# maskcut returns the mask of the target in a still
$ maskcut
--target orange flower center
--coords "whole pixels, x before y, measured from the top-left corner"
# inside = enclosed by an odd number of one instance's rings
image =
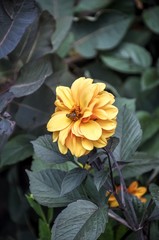
[[[72,121],[77,121],[82,115],[80,111],[80,107],[79,106],[75,106],[75,108],[74,106],[69,114],[66,114],[66,117],[70,118]]]

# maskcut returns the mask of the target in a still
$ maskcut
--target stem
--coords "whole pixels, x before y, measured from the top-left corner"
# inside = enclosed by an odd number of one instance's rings
[[[129,224],[122,218],[118,215],[113,212],[113,211],[109,209],[108,212],[108,216],[110,216],[110,217],[124,225],[130,229],[133,230]]]
[[[143,232],[143,228],[139,229],[136,233],[137,237],[138,240],[145,240],[144,233]]]
[[[125,181],[122,174],[118,164],[116,160],[111,152],[107,152],[107,155],[111,157],[114,163],[117,170],[122,184],[121,185],[121,192],[122,206],[120,207],[124,208],[124,211],[123,212],[126,218],[129,223],[133,228],[133,229],[137,229],[138,225],[138,221],[137,218],[132,202],[130,201],[125,202],[125,195],[126,193],[128,199],[129,197],[128,193],[127,195],[127,190],[126,186]],[[127,206],[126,206],[127,204],[129,208],[127,210]],[[131,214],[130,213],[129,209],[131,210]],[[115,194],[114,196],[116,197]],[[132,214],[132,217],[131,215]]]

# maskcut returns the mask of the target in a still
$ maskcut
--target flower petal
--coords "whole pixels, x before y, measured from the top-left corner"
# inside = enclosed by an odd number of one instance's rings
[[[72,121],[70,121],[72,120],[66,117],[66,113],[60,112],[62,113],[56,114],[56,113],[52,116],[47,125],[47,130],[51,132],[55,131],[59,131],[63,129],[64,129],[70,125]]]
[[[80,125],[80,130],[83,136],[90,140],[98,140],[100,137],[102,133],[102,130],[99,124],[96,122],[92,120],[88,121],[90,122],[82,123]]]
[[[59,140],[62,145],[66,144],[65,143],[65,141],[68,136],[70,131],[73,124],[72,122],[69,126],[59,132]]]
[[[61,143],[58,139],[58,147],[60,151],[62,154],[66,154],[68,150],[68,147],[67,149],[66,145],[61,144]]]
[[[101,119],[106,120],[108,117],[108,115],[106,111],[102,109],[94,109],[93,111],[93,115],[94,115],[98,118],[96,119]]]
[[[87,150],[91,151],[94,147],[93,142],[85,138],[83,139],[82,140],[82,146]]]
[[[59,98],[60,98],[63,103],[66,107],[70,109],[74,106],[74,102],[72,97],[71,95],[71,91],[69,87],[60,86],[56,88],[56,93],[58,97]]]
[[[97,122],[101,127],[102,129],[107,130],[112,130],[116,128],[117,122],[114,120],[104,120],[98,119]]]
[[[102,136],[101,137],[101,138],[96,141],[93,141],[94,147],[99,148],[105,147],[107,144],[107,139]]]
[[[107,114],[107,118],[110,119],[112,119],[116,117],[118,113],[118,111],[117,107],[116,107],[112,105],[107,105],[104,107],[104,111],[105,110]]]
[[[69,134],[66,140],[66,144],[67,148],[71,151],[72,155],[76,155],[74,156],[79,157],[85,154],[86,152],[86,151],[83,147],[81,142],[81,138],[79,138],[72,134]]]
[[[79,78],[75,81],[74,82],[71,87],[71,91],[73,98],[74,102],[75,100],[76,105],[79,105],[80,103],[80,99],[79,97],[81,93],[85,87],[92,84],[93,80],[89,78],[82,77],[80,78]]]
[[[81,123],[81,120],[79,120],[75,122],[72,127],[72,132],[74,135],[79,137],[83,137],[82,133],[81,132],[79,127]]]

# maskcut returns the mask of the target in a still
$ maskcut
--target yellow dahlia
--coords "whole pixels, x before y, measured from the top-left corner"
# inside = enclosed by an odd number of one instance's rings
[[[81,77],[73,82],[71,88],[63,86],[58,86],[56,89],[55,113],[51,117],[47,125],[47,130],[53,133],[53,142],[58,141],[58,146],[61,153],[66,154],[69,148],[73,156],[79,157],[88,153],[95,147],[97,148],[101,148],[107,145],[107,140],[114,134],[117,123],[116,118],[118,111],[116,107],[112,105],[115,101],[114,96],[110,93],[104,90],[106,86],[104,83],[93,83],[93,79]]]
[[[142,186],[142,187],[137,186],[139,185],[137,181],[133,181],[129,186],[127,189],[127,192],[132,195],[136,196],[140,201],[144,203],[146,202],[146,198],[142,197],[147,191],[147,188]],[[111,194],[108,200],[110,206],[113,207],[118,207],[119,205],[116,199],[113,194]],[[122,187],[118,186],[116,188],[116,193],[119,193],[121,188]],[[105,194],[108,195],[108,194],[109,193]]]

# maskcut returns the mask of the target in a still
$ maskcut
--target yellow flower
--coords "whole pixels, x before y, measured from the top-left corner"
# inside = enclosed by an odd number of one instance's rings
[[[142,197],[147,191],[147,188],[145,187],[138,187],[138,183],[137,181],[133,181],[129,186],[127,189],[127,192],[132,195],[136,196],[140,201],[144,203],[146,202],[146,198]],[[111,194],[108,200],[110,206],[113,207],[118,207],[119,205],[116,199],[113,194]],[[116,188],[116,193],[118,194],[120,191],[121,187],[119,186],[117,187]],[[105,194],[108,195],[108,194],[109,193]]]
[[[63,86],[56,87],[56,91],[55,112],[51,117],[47,125],[47,130],[53,133],[53,142],[58,141],[58,146],[61,153],[66,154],[69,149],[74,156],[79,157],[88,153],[95,147],[97,148],[101,148],[107,145],[107,140],[114,134],[117,123],[116,118],[118,111],[116,107],[112,105],[115,101],[114,96],[110,93],[104,90],[106,86],[104,83],[93,83],[93,79],[81,77],[73,82],[71,88]]]

